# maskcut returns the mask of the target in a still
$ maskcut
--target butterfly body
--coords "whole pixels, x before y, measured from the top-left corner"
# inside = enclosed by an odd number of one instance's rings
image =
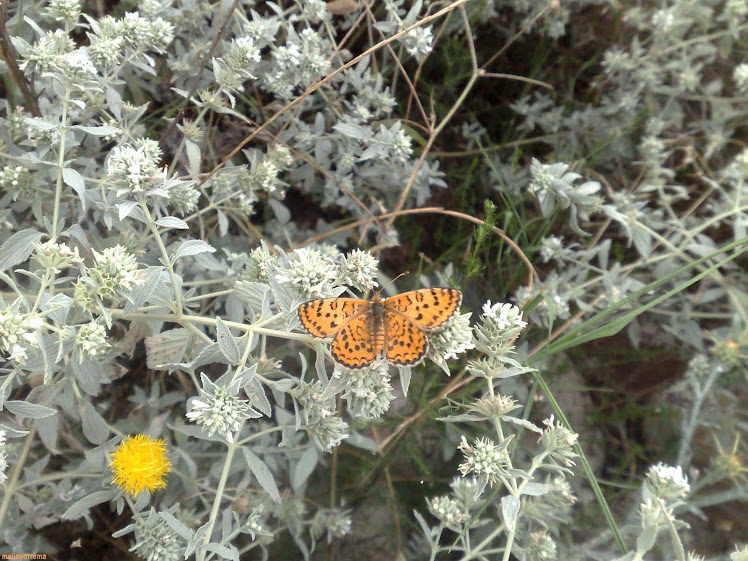
[[[336,361],[349,368],[360,368],[371,365],[378,357],[383,356],[391,363],[399,365],[417,365],[428,353],[426,333],[444,324],[461,305],[461,292],[450,288],[433,288],[407,292],[390,298],[382,299],[377,291],[371,301],[348,298],[330,298],[311,301],[300,305],[298,312],[300,321],[306,330],[315,337],[323,338],[332,337],[331,352]]]

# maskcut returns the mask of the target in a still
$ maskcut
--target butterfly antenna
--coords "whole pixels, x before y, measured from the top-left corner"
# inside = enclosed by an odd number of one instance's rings
[[[399,279],[399,278],[407,275],[411,273],[408,271],[404,271],[395,277],[391,282],[393,283]]]

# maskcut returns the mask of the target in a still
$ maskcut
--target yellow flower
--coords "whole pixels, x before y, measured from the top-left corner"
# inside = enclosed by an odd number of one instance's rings
[[[165,475],[171,471],[171,466],[166,456],[166,444],[163,440],[140,434],[141,435],[129,436],[120,444],[112,455],[112,460],[109,465],[114,474],[112,483],[125,492],[134,497],[143,491],[151,492],[166,487]]]

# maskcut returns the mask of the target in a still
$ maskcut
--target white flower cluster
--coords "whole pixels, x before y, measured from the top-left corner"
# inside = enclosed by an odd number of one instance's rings
[[[279,260],[278,256],[270,252],[266,245],[263,244],[259,247],[252,249],[249,253],[247,262],[243,276],[246,280],[254,282],[261,282],[266,283],[269,279],[269,275],[274,274],[275,268]]]
[[[263,191],[267,193],[282,197],[283,191],[288,184],[281,179],[281,175],[288,171],[289,167],[294,161],[288,148],[280,144],[274,146],[268,150],[266,154],[256,151],[250,153],[250,167],[249,180],[251,188],[255,191]]]
[[[484,508],[485,501],[480,497],[485,484],[478,481],[477,477],[455,477],[450,484],[452,492],[448,495],[433,497],[427,500],[428,509],[443,525],[451,530],[459,533],[465,530],[464,523],[469,521],[475,510]]]
[[[447,527],[459,533],[461,524],[469,518],[469,514],[464,509],[457,500],[449,496],[441,496],[432,498],[427,501],[429,512]]]
[[[362,290],[369,290],[379,285],[375,279],[377,275],[379,261],[372,253],[356,249],[341,257],[340,262],[340,281],[344,284],[352,286],[357,289]]]
[[[543,529],[529,534],[529,540],[525,548],[526,558],[529,561],[551,561],[557,559],[557,545],[547,530]]]
[[[332,16],[331,12],[328,10],[326,2],[323,0],[305,0],[301,3],[303,4],[303,9],[299,17],[302,19],[307,21],[312,24],[330,20]]]
[[[124,37],[129,46],[136,49],[147,49],[162,52],[173,40],[174,26],[160,17],[153,19],[148,19],[135,12],[127,12],[122,19],[111,21],[111,27],[106,30]]]
[[[256,64],[260,62],[261,58],[261,53],[259,48],[252,37],[241,37],[233,40],[226,56],[226,60],[231,62],[232,68],[245,72],[248,77],[256,78],[251,74]]]
[[[602,187],[599,181],[587,181],[577,185],[576,183],[582,176],[578,173],[569,171],[570,165],[565,163],[544,164],[533,157],[530,168],[531,179],[528,188],[537,197],[543,216],[546,217],[558,209],[570,209],[569,225],[574,232],[582,236],[586,235],[578,223],[578,217],[587,218],[589,214],[601,210],[602,200],[598,193]]]
[[[262,415],[253,409],[247,400],[240,399],[237,395],[239,388],[235,382],[229,384],[224,387],[211,381],[207,376],[201,374],[202,387],[199,392],[199,397],[193,397],[188,400],[186,416],[189,420],[203,426],[207,431],[209,436],[215,433],[223,435],[228,442],[233,442],[234,432],[238,430],[242,422],[249,418],[258,418]]]
[[[24,56],[24,62],[20,65],[20,69],[25,71],[33,69],[41,73],[47,72],[62,62],[64,58],[75,50],[75,43],[63,30],[59,29],[54,31],[49,31],[35,42]]]
[[[643,496],[645,500],[654,498],[666,501],[676,501],[685,498],[690,492],[690,485],[680,466],[670,466],[660,463],[650,468],[645,479],[643,490]]]
[[[737,186],[742,187],[745,181],[748,177],[748,149],[744,149],[736,155],[733,160],[725,169],[723,173],[724,177]],[[748,64],[746,65],[747,71],[746,81],[748,79]]]
[[[343,255],[336,247],[329,245],[321,245],[314,247],[300,248],[287,254],[273,255],[266,247],[256,248],[250,252],[245,274],[246,280],[257,282],[267,282],[271,276],[276,281],[293,288],[302,298],[309,299],[336,296],[340,293],[340,286],[351,286],[360,290],[370,289],[377,286],[376,278],[378,261],[371,254],[358,250]]]
[[[138,195],[163,183],[164,179],[164,169],[158,165],[161,157],[160,149],[155,142],[142,140],[139,146],[124,145],[116,146],[110,153],[107,163],[107,174],[116,190],[116,196],[119,197],[125,194],[133,194]]]
[[[28,168],[18,165],[16,166],[5,166],[0,171],[0,191],[4,191],[10,193],[15,201],[20,196],[31,196],[31,184],[32,176]]]
[[[18,312],[19,304],[15,303],[8,308],[0,310],[0,351],[8,353],[11,360],[21,363],[26,360],[28,347],[37,345],[38,340],[38,331],[44,323],[42,319],[35,314],[24,314]]]
[[[474,329],[477,348],[490,357],[504,355],[513,341],[528,324],[522,319],[523,315],[519,308],[509,303],[500,303],[492,304],[489,299],[483,306],[483,312]]]
[[[310,529],[313,536],[318,537],[326,533],[328,544],[334,539],[340,538],[350,533],[352,524],[350,511],[334,508],[328,509],[319,509],[312,520]]]
[[[104,249],[102,253],[93,252],[96,263],[94,267],[87,270],[87,276],[80,277],[75,285],[74,300],[81,308],[91,311],[94,307],[98,299],[110,299],[117,302],[120,292],[130,290],[144,281],[135,256],[131,254],[123,247],[118,244],[110,248]]]
[[[712,363],[709,356],[705,354],[699,353],[692,357],[688,364],[688,367],[686,373],[686,379],[691,380],[693,384],[699,384],[702,380],[706,379],[709,374],[717,365]]]
[[[330,452],[350,436],[348,432],[349,426],[345,421],[336,415],[320,417],[315,424],[308,425],[308,433],[319,449]]]
[[[107,332],[106,327],[97,321],[93,321],[83,325],[79,326],[75,336],[75,346],[80,351],[79,358],[82,362],[83,356],[88,356],[95,357],[111,347],[107,341]]]
[[[81,13],[81,0],[50,0],[48,5],[45,10],[46,14],[52,17],[56,20],[67,24],[76,23]]]
[[[213,73],[218,84],[223,88],[233,107],[236,100],[231,92],[240,92],[245,81],[249,79],[256,79],[259,73],[257,67],[261,60],[261,49],[252,37],[246,36],[233,40],[228,48],[225,56],[213,59]]]
[[[389,86],[384,84],[381,75],[372,73],[365,60],[358,66],[347,70],[344,75],[347,84],[342,87],[351,89],[352,96],[350,100],[343,100],[344,104],[351,114],[358,118],[359,122],[366,122],[389,115],[396,105],[396,100],[392,94]]]
[[[449,373],[446,361],[452,359],[458,359],[457,355],[464,353],[468,350],[476,347],[473,338],[473,331],[470,325],[470,318],[472,314],[471,312],[463,314],[455,314],[442,326],[437,330],[427,334],[429,345],[429,351],[428,355],[431,360],[440,365],[445,372]]]
[[[302,294],[310,298],[322,297],[326,295],[326,291],[338,275],[337,265],[332,257],[315,248],[300,248],[289,254],[284,267],[278,269],[275,276],[277,281],[295,286]]]
[[[506,337],[512,338],[528,325],[522,318],[522,313],[517,306],[507,303],[497,303],[492,305],[489,299],[483,306],[483,319],[486,321],[492,321],[497,329],[503,332]]]
[[[162,52],[171,42],[174,36],[174,26],[160,17],[145,17],[135,12],[125,13],[124,18],[117,18],[106,16],[102,18],[93,26],[94,34],[89,34],[90,44],[89,51],[96,64],[103,68],[110,68],[118,64],[126,58],[134,59],[133,53],[138,53],[148,51]]]
[[[64,243],[59,243],[51,239],[46,242],[38,244],[34,244],[35,249],[34,258],[40,265],[46,269],[52,270],[58,274],[61,270],[82,262],[77,246],[72,250]]]
[[[58,70],[69,85],[73,86],[73,89],[81,89],[81,80],[89,80],[97,74],[97,69],[87,47],[76,48],[74,41],[63,30],[59,29],[52,32],[48,32],[37,40],[25,53],[24,62],[19,66],[23,70],[35,70],[40,73]],[[80,14],[73,11],[59,17],[63,18],[72,17],[77,20]],[[64,0],[57,5],[65,9]],[[79,6],[75,9],[79,10]]]
[[[485,437],[475,440],[473,446],[469,445],[463,434],[458,449],[462,451],[465,460],[458,468],[463,476],[473,474],[481,480],[487,483],[492,487],[504,477],[508,476],[509,458],[506,448],[508,444],[508,440],[498,445],[491,440]]]
[[[724,7],[723,18],[731,22],[742,22],[748,14],[748,1],[744,0],[727,0]]]
[[[110,248],[104,249],[101,254],[93,250],[96,266],[92,271],[92,276],[98,281],[104,296],[113,296],[117,290],[131,290],[133,286],[143,282],[135,256],[131,254],[122,246],[118,244]]]
[[[98,72],[92,61],[89,55],[87,48],[80,48],[71,53],[63,59],[69,73],[69,76],[77,78],[84,78],[93,76]]]
[[[553,414],[550,418],[544,420],[543,423],[546,427],[539,439],[548,455],[554,460],[562,464],[568,468],[575,465],[573,460],[578,455],[572,450],[578,439],[578,434],[572,432],[559,421],[555,421]]]
[[[264,508],[263,504],[254,509],[247,519],[246,523],[244,525],[246,532],[250,534],[253,540],[256,539],[256,535],[273,535],[264,528],[262,515]]]
[[[503,416],[521,407],[513,397],[499,394],[491,396],[485,396],[476,400],[468,406],[468,410],[472,413],[478,414],[488,420],[499,420]]]
[[[265,90],[274,94],[281,99],[290,99],[297,87],[307,88],[316,82],[330,71],[331,43],[312,28],[307,27],[298,35],[291,31],[288,36],[286,44],[275,48],[272,52],[272,58],[267,67],[259,76],[260,84]]]
[[[432,51],[433,34],[430,26],[420,26],[410,31],[400,39],[408,53],[420,62],[422,59]]]
[[[390,404],[394,397],[391,386],[387,362],[378,365],[357,369],[343,369],[337,364],[333,376],[343,387],[343,398],[347,400],[347,406],[350,413],[353,417],[372,418],[378,418],[389,409]]]
[[[335,414],[335,401],[325,394],[323,385],[319,380],[308,384],[300,380],[297,387],[291,393],[301,408],[300,413],[306,424],[306,429],[311,439],[320,450],[330,452],[349,436],[348,431],[348,424]]]

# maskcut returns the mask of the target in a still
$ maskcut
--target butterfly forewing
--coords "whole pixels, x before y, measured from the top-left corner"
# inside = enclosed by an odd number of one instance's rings
[[[303,326],[311,335],[321,338],[331,337],[340,331],[351,318],[364,313],[371,308],[371,303],[365,300],[346,298],[327,298],[307,302],[298,307],[298,316]]]
[[[428,289],[422,289],[406,292],[396,296],[385,299],[383,303],[385,310],[398,313],[405,316],[422,329],[435,329],[447,321],[460,308],[462,297],[460,291],[450,288],[432,288]]]

